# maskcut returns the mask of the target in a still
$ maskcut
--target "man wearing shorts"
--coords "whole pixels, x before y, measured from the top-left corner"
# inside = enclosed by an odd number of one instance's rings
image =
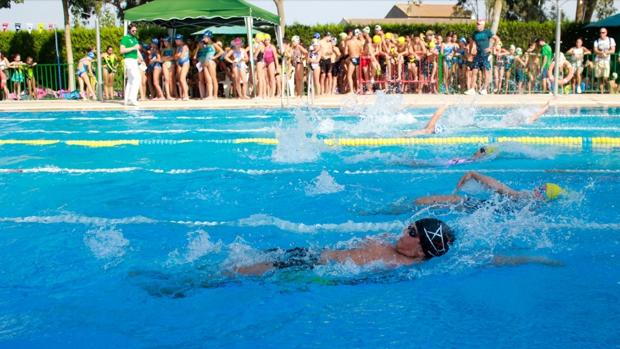
[[[491,66],[489,58],[491,50],[490,51],[491,40],[495,41],[500,39],[490,30],[485,28],[485,20],[478,20],[477,23],[476,30],[473,34],[473,38],[476,43],[477,51],[473,64],[473,76],[476,77],[479,70],[484,70],[484,83],[483,87],[480,91],[480,95],[486,95],[491,79]],[[464,93],[470,95],[475,94],[475,89],[469,89]]]
[[[543,92],[547,92],[549,84],[548,73],[549,68],[552,60],[553,60],[553,52],[551,46],[547,44],[543,38],[537,39],[537,44],[541,49],[542,62],[541,67],[541,75]]]
[[[599,82],[599,88],[601,93],[604,93],[610,73],[610,57],[615,51],[615,47],[616,45],[614,39],[607,36],[607,28],[600,28],[600,37],[594,42],[595,66],[594,73],[595,71],[595,77]]]

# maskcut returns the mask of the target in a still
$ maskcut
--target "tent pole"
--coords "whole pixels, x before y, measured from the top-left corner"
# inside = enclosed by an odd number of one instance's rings
[[[248,44],[249,48],[250,57],[249,58],[251,70],[253,88],[252,89],[252,93],[255,98],[257,93],[256,84],[256,78],[254,60],[254,54],[252,38],[253,17],[244,17],[246,27]]]
[[[95,17],[96,29],[96,38],[97,60],[97,97],[99,101],[103,101],[102,84],[102,66],[101,47],[101,43],[100,26],[99,17],[96,13]]]
[[[124,99],[126,95],[126,91],[127,77],[127,73],[124,68],[123,71],[123,83],[122,85],[123,97]],[[124,27],[123,35],[126,36],[128,32],[128,28],[129,22],[126,20],[124,20],[123,23],[123,29]]]
[[[284,105],[285,83],[288,77],[285,72],[287,72],[286,68],[286,60],[284,57],[284,51],[282,33],[281,26],[278,25],[274,27],[279,51],[279,55],[282,59],[281,64],[280,70],[281,68],[280,77],[281,93],[280,97],[281,103],[281,109]]]

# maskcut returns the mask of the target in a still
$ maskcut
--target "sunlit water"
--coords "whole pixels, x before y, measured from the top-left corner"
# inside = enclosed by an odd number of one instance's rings
[[[620,157],[617,149],[503,143],[489,160],[450,166],[449,159],[469,157],[480,145],[330,148],[321,140],[334,137],[402,137],[405,131],[423,128],[434,109],[404,109],[399,99],[382,96],[376,105],[360,108],[351,97],[344,109],[165,111],[0,113],[0,139],[100,140],[137,139],[141,144],[93,149],[61,143],[46,146],[0,145],[0,347],[204,347],[301,348],[480,347],[616,348],[620,343],[620,214]],[[409,221],[424,216],[438,216],[456,229],[458,241],[448,255],[418,266],[387,270],[379,263],[363,267],[348,264],[319,266],[310,271],[283,270],[258,278],[239,277],[228,272],[233,266],[268,260],[279,252],[264,252],[273,247],[347,248],[356,246],[369,236],[392,242]],[[620,109],[552,109],[534,125],[524,124],[536,107],[517,109],[484,109],[468,104],[449,108],[440,123],[447,136],[620,136]],[[467,195],[490,200],[477,211],[413,207],[412,200],[423,195],[452,193],[460,176],[471,169],[490,175],[517,189],[530,189],[545,182],[557,182],[570,192],[560,200],[547,204],[529,202],[513,204],[472,183],[463,187]],[[536,256],[559,262],[556,266],[535,264],[495,268],[489,263],[494,256]],[[229,140],[258,137],[279,139],[279,145],[234,143]]]

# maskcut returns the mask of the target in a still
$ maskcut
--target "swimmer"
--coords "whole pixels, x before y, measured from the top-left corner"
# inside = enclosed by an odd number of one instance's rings
[[[493,178],[473,171],[467,173],[461,178],[457,184],[455,192],[458,192],[468,181],[473,180],[479,183],[498,194],[513,200],[518,200],[529,199],[544,202],[552,201],[563,195],[567,192],[555,183],[545,183],[531,190],[519,191],[513,189]],[[439,204],[456,205],[460,205],[464,208],[475,208],[480,206],[484,201],[471,198],[461,195],[453,194],[451,195],[435,195],[418,198],[415,202],[416,205],[435,205]]]
[[[295,248],[287,250],[280,256],[271,261],[245,266],[235,266],[233,272],[244,275],[261,275],[275,269],[284,269],[294,267],[301,269],[311,269],[315,266],[331,263],[345,263],[350,261],[360,266],[380,261],[391,267],[397,267],[411,265],[424,262],[434,257],[439,257],[448,252],[449,248],[455,241],[455,237],[450,227],[442,221],[432,218],[426,218],[416,221],[405,228],[395,245],[373,239],[367,239],[361,247],[344,250],[337,250],[327,249],[320,251],[313,251],[307,248]],[[266,252],[273,252],[278,250],[274,249]]]
[[[447,166],[463,164],[470,163],[483,160],[499,153],[497,146],[486,145],[479,148],[471,157],[467,158],[455,158],[445,161],[443,165]]]
[[[407,136],[413,136],[431,134],[437,134],[443,132],[443,127],[437,125],[439,120],[443,115],[445,111],[450,105],[448,104],[440,107],[436,110],[427,124],[423,129],[411,131],[407,133]],[[550,100],[544,106],[529,117],[526,121],[527,125],[536,122],[548,109],[550,105]]]
[[[442,166],[448,166],[465,164],[485,160],[497,155],[499,151],[498,147],[493,145],[486,145],[481,147],[473,154],[469,157],[460,157],[454,158],[447,160],[423,161],[399,161],[395,162],[396,164],[417,167]]]

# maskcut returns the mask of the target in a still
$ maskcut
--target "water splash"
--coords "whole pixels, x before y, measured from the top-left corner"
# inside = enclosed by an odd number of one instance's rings
[[[325,170],[323,170],[320,175],[313,179],[311,183],[306,186],[305,191],[306,195],[311,196],[336,193],[344,190],[344,185],[338,184],[332,176]]]
[[[93,255],[98,259],[108,261],[103,268],[114,266],[121,262],[122,258],[125,254],[130,242],[123,236],[122,231],[113,227],[108,227],[102,226],[87,231],[84,235],[83,242],[90,250]]]
[[[215,242],[211,241],[209,234],[203,230],[197,230],[187,234],[187,244],[183,250],[176,249],[169,254],[168,264],[179,264],[192,263],[209,254],[214,253],[218,253],[222,250],[223,242],[219,240]]]
[[[294,111],[295,121],[293,125],[286,127],[281,125],[276,130],[276,136],[278,143],[272,154],[273,161],[283,163],[301,163],[312,162],[318,160],[322,152],[326,150],[326,146],[317,137],[317,126],[319,122],[315,111],[310,111],[305,112],[301,110]]]

